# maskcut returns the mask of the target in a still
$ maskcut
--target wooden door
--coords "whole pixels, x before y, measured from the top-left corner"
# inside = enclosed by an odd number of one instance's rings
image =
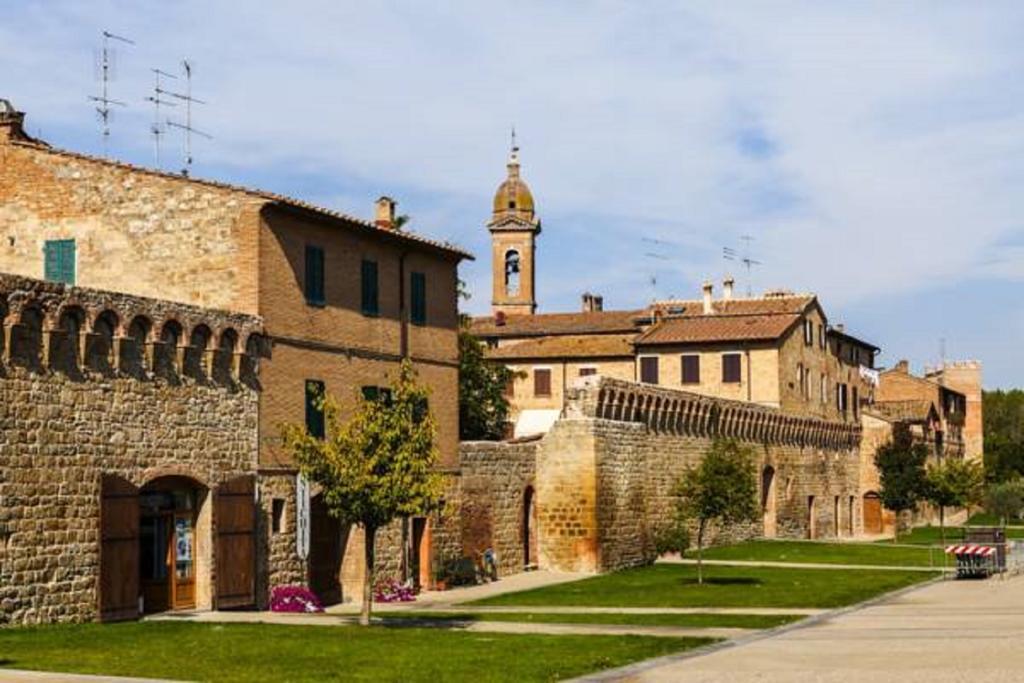
[[[863,506],[864,528],[864,534],[879,534],[883,533],[882,507],[880,497],[874,493],[868,493],[864,495]]]
[[[256,541],[255,476],[245,475],[221,484],[216,490],[215,503],[215,521],[217,532],[216,549],[217,609],[255,607],[255,567]]]
[[[169,556],[172,603],[174,609],[193,609],[196,605],[195,580],[195,520],[192,511],[173,514],[173,542],[171,546]]]
[[[311,499],[310,508],[310,537],[309,580],[310,588],[325,605],[340,603],[342,599],[342,588],[340,576],[343,556],[343,535],[340,521],[329,515],[321,495]]]
[[[99,613],[101,622],[134,619],[139,616],[139,518],[138,489],[124,478],[104,474],[101,484],[100,533],[101,541],[100,558]]]

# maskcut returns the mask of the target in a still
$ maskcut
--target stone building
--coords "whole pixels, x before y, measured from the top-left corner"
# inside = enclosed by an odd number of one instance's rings
[[[430,406],[439,426],[438,442],[444,467],[451,468],[458,458],[457,265],[467,252],[395,227],[395,202],[382,196],[372,222],[272,193],[150,170],[52,148],[24,133],[22,114],[5,104],[0,109],[0,272],[259,316],[265,327],[258,397],[259,471],[278,526],[286,530],[296,525],[295,468],[278,446],[282,422],[304,422],[313,430],[323,424],[311,399],[321,388],[339,399],[343,412],[352,408],[360,394],[373,393],[395,376],[401,359],[410,358],[431,394]],[[342,599],[362,578],[361,534],[341,528],[327,515],[314,491],[308,580],[329,601]],[[429,566],[430,530],[425,518],[392,529],[382,541],[381,566],[421,577],[416,568]],[[182,330],[178,344],[212,350],[218,340],[203,330]],[[302,578],[306,572],[296,567],[292,578]]]
[[[259,317],[0,274],[0,542],[0,624],[135,618],[141,613],[167,610],[265,606],[266,585],[294,581],[298,563],[294,540],[284,540],[271,520],[272,505],[258,481],[258,362],[266,338]]]
[[[488,345],[488,357],[516,371],[516,379],[509,388],[517,437],[545,432],[564,408],[568,389],[574,379],[594,374],[682,389],[695,393],[780,408],[790,413],[859,422],[861,406],[871,402],[878,373],[873,369],[879,348],[847,333],[841,325],[831,325],[818,297],[776,290],[759,297],[736,297],[732,278],[725,280],[721,298],[715,298],[712,283],[705,283],[701,299],[656,301],[642,310],[604,310],[602,296],[585,293],[580,313],[536,313],[535,263],[540,226],[531,192],[521,177],[518,149],[512,148],[507,177],[496,190],[491,221],[487,224],[492,236],[492,316],[474,318],[471,330]]]

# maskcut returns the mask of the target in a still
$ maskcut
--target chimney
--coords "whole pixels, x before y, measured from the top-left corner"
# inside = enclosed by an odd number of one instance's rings
[[[705,281],[703,285],[703,313],[708,316],[714,312],[712,301],[713,291],[713,283],[710,281]]]
[[[598,312],[603,311],[603,296],[592,294],[587,292],[582,295],[582,312]]]
[[[732,276],[728,276],[723,282],[723,300],[727,301],[733,299],[735,280]]]
[[[381,196],[376,202],[376,216],[375,222],[378,228],[391,230],[395,227],[395,210],[397,203],[392,198],[385,196]]]
[[[503,311],[497,311],[494,317],[496,326],[501,327],[505,326],[507,321],[506,313]]]
[[[13,106],[8,100],[0,98],[0,143],[4,143],[13,140],[32,140],[29,136],[24,133],[23,125],[24,119],[24,113],[16,111]]]
[[[895,371],[905,374],[909,374],[909,363],[907,359],[903,359],[898,361],[894,367]]]

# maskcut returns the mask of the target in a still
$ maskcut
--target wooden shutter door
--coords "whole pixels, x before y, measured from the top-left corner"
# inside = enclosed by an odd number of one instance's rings
[[[246,475],[223,483],[216,489],[216,527],[217,531],[216,556],[217,609],[255,607],[255,553],[256,549],[255,526],[256,517],[255,502],[255,476]]]
[[[99,603],[100,621],[114,621],[138,618],[139,580],[139,509],[137,488],[124,478],[104,474],[101,485],[100,528],[101,533]]]
[[[878,495],[873,493],[869,493],[864,495],[863,504],[863,517],[864,533],[869,534],[881,534],[883,530],[882,509],[881,501]]]

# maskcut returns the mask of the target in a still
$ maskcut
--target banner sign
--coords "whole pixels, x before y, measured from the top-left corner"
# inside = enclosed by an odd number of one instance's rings
[[[296,476],[296,551],[299,558],[304,560],[308,558],[310,546],[310,492],[309,483],[301,473]]]

